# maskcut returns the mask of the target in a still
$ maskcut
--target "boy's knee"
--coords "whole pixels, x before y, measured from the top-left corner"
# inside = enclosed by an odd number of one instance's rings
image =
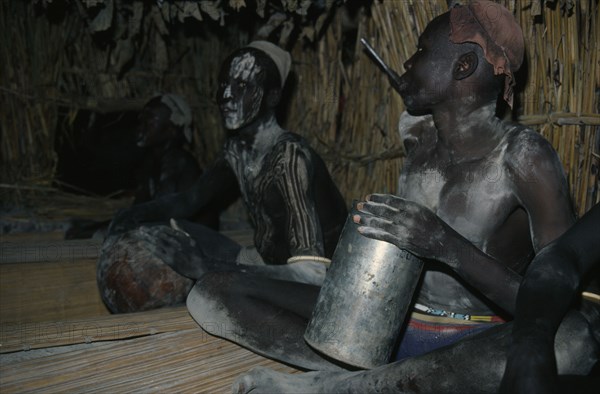
[[[243,281],[243,273],[237,272],[222,272],[216,271],[214,272],[207,272],[198,280],[194,286],[194,290],[198,292],[202,297],[206,297],[211,299],[216,298],[220,298],[225,296],[240,288]]]
[[[556,334],[555,343],[555,350],[558,373],[562,374],[583,375],[587,374],[598,360],[598,356],[600,353],[600,347],[595,339],[589,322],[577,311],[571,311],[564,319]]]
[[[202,276],[196,283],[188,295],[186,303],[189,312],[196,322],[206,331],[214,335],[221,336],[222,326],[230,321],[230,315],[227,305],[227,301],[230,297],[235,286],[239,279],[238,273],[232,272],[209,272]]]

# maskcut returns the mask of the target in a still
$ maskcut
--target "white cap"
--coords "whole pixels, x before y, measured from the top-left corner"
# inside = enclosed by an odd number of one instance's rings
[[[289,53],[278,46],[270,42],[266,41],[254,41],[247,45],[253,48],[258,49],[264,52],[273,60],[279,71],[281,79],[281,87],[283,88],[291,67],[291,56]]]

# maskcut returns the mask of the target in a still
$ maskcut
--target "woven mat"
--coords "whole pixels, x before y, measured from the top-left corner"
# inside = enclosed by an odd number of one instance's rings
[[[92,320],[64,322],[74,328],[68,336],[62,338],[64,343],[78,343],[87,341],[111,339],[116,335],[121,339],[13,353],[0,355],[0,392],[4,394],[26,392],[170,392],[219,393],[228,392],[236,377],[256,366],[266,366],[282,372],[293,373],[298,370],[257,355],[230,342],[211,336],[195,325],[185,308],[171,308],[137,314],[113,315],[96,320],[96,329],[90,329]],[[48,346],[53,340],[46,340]]]

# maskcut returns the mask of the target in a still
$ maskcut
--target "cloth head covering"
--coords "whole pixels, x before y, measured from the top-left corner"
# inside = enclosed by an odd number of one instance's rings
[[[486,61],[494,66],[495,75],[505,74],[505,85],[503,97],[512,109],[514,89],[515,83],[513,73],[517,71],[523,62],[524,50],[524,40],[522,30],[511,13],[503,6],[492,1],[479,0],[472,2],[466,6],[456,5],[450,11],[450,23],[451,29],[450,40],[455,43],[473,42],[479,45],[483,50]]]
[[[266,53],[274,62],[280,74],[281,80],[281,87],[283,88],[284,85],[291,67],[291,55],[286,51],[271,42],[258,40],[260,41],[254,41],[247,45],[248,46],[262,51]]]
[[[191,143],[192,139],[192,114],[189,106],[183,97],[175,94],[164,94],[160,96],[161,98],[161,103],[165,104],[171,111],[170,121],[176,126],[182,127],[185,138],[188,143]]]

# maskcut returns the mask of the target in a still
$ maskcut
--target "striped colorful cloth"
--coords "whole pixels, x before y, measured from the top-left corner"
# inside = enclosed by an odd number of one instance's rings
[[[454,313],[430,308],[417,304],[414,311],[411,315],[407,327],[401,335],[398,348],[393,359],[395,361],[424,354],[457,341],[468,335],[473,335],[505,322],[500,316],[478,316]]]

